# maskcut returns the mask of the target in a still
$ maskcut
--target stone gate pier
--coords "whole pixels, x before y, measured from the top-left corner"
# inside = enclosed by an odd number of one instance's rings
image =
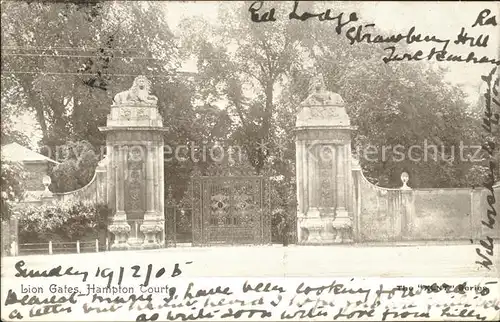
[[[348,242],[352,241],[353,211],[353,189],[351,149],[351,132],[354,128],[350,127],[350,121],[344,107],[344,102],[339,94],[328,92],[325,88],[323,77],[319,75],[313,79],[313,86],[310,94],[300,105],[296,121],[296,169],[297,199],[298,203],[297,216],[298,242],[304,244],[315,244]]]
[[[115,237],[111,249],[148,248],[160,248],[164,235],[164,208],[163,204],[164,186],[163,122],[157,108],[157,98],[150,94],[150,81],[143,76],[138,76],[129,90],[117,94],[107,119],[106,127],[98,128],[106,133],[107,202],[109,206],[114,212],[109,230]]]

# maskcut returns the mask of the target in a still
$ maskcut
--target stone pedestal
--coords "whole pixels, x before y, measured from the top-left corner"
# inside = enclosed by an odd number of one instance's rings
[[[108,228],[111,233],[113,233],[115,238],[113,244],[111,245],[111,249],[116,250],[123,250],[131,248],[128,242],[128,238],[131,229],[129,224],[125,221],[121,221],[114,218],[113,219],[112,224]]]
[[[142,247],[147,249],[160,247],[159,243],[157,239],[158,233],[162,233],[164,229],[163,224],[163,223],[157,220],[148,220],[150,221],[145,221],[141,227],[141,232],[143,232],[145,236],[143,242]]]
[[[296,122],[296,159],[297,193],[298,207],[297,211],[298,223],[298,242],[305,244],[321,244],[351,242],[353,203],[353,189],[351,167],[351,134],[352,128],[344,107],[344,103],[341,97],[337,94],[326,91],[321,79],[317,79],[315,84],[316,88],[306,100],[300,106]]]
[[[108,168],[107,174],[108,188],[107,194],[108,204],[114,211],[109,231],[116,237],[110,249],[120,249],[157,248],[162,246],[163,241],[157,238],[164,229],[164,211],[163,206],[164,184],[163,126],[163,122],[157,108],[157,98],[149,94],[150,82],[144,77],[140,76],[135,79],[131,89],[117,94],[107,119],[107,126],[99,128],[106,133]],[[134,231],[131,235],[131,222],[134,227]]]

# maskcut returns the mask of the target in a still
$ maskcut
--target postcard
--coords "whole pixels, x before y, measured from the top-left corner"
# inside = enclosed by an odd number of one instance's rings
[[[492,2],[184,1],[2,1],[1,138],[1,213],[2,217],[1,318],[5,321],[494,321],[500,320],[499,238],[500,186],[500,4]]]

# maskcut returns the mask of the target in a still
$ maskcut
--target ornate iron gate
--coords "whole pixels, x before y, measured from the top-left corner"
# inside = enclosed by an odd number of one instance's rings
[[[188,184],[181,199],[177,201],[173,194],[172,187],[168,187],[164,210],[165,212],[165,247],[176,247],[182,245],[192,244],[193,240],[192,235],[192,184]]]
[[[270,182],[263,177],[257,176],[246,176],[242,177],[230,176],[222,176],[197,177],[192,180],[192,234],[193,245],[234,244],[267,244],[271,242]]]

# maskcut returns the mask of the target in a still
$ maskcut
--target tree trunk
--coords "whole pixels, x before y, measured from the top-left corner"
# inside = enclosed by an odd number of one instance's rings
[[[261,137],[262,143],[266,144],[266,148],[270,141],[270,136],[272,120],[273,108],[273,88],[274,82],[271,78],[266,84],[265,93],[266,98],[264,112],[262,116],[263,117],[262,124],[262,131]],[[263,169],[265,160],[269,153],[268,148],[265,150],[259,150],[258,157],[258,162],[256,166],[256,171],[259,175],[262,169]]]
[[[37,106],[34,107],[36,112],[36,117],[41,129],[42,133],[42,141],[45,143],[47,141],[48,137],[48,133],[47,126],[44,114],[43,107],[41,103],[42,102],[38,102]]]

